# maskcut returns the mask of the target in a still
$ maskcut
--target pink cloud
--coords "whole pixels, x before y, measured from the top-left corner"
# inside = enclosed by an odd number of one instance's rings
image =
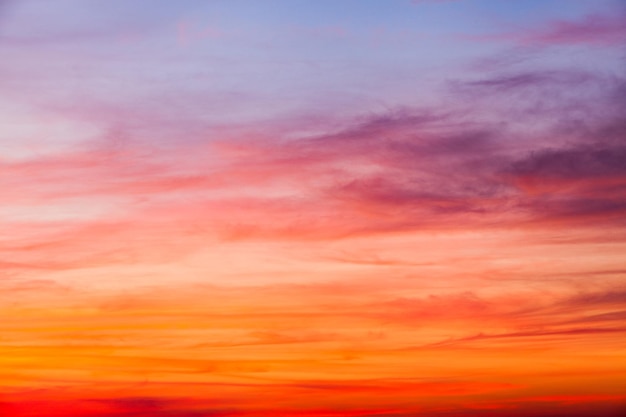
[[[465,39],[491,41],[512,41],[528,45],[551,46],[570,45],[605,46],[620,46],[626,42],[626,14],[618,12],[614,15],[590,14],[579,20],[572,21],[564,20],[556,20],[539,27],[534,27],[518,31],[487,35],[465,37]]]
[[[623,45],[626,41],[626,15],[618,13],[612,16],[596,14],[590,15],[578,21],[556,21],[545,27],[536,30],[520,37],[525,43],[537,43],[549,45],[570,44],[574,45],[578,44],[597,45]]]

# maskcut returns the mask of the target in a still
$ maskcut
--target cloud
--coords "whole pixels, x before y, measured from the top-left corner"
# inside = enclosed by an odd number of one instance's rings
[[[623,161],[626,156],[626,147],[622,144],[603,143],[599,142],[554,149],[549,149],[533,152],[527,157],[512,164],[507,173],[511,180],[528,195],[521,204],[536,213],[537,217],[543,217],[564,220],[593,220],[619,223],[619,219],[626,213],[626,170]]]
[[[154,398],[125,398],[101,400],[62,402],[47,401],[39,402],[31,400],[20,404],[8,402],[0,403],[0,411],[16,417],[28,417],[33,415],[27,407],[45,407],[47,414],[51,417],[103,417],[112,415],[126,417],[260,417],[264,415],[286,416],[293,415],[308,417],[409,417],[418,414],[446,417],[476,416],[533,417],[589,417],[597,415],[599,410],[606,417],[621,417],[624,401],[624,395],[598,394],[570,395],[530,395],[511,398],[504,397],[494,402],[488,402],[480,398],[479,394],[515,388],[510,384],[476,384],[450,381],[421,384],[415,384],[398,382],[399,386],[414,392],[426,392],[438,386],[445,391],[449,389],[452,396],[474,393],[474,401],[470,404],[450,404],[446,406],[422,407],[406,405],[399,409],[395,407],[365,407],[357,405],[350,407],[334,408],[317,406],[304,408],[282,407],[269,407],[259,410],[240,410],[209,408],[188,402],[186,408],[183,401]],[[331,392],[346,392],[339,383],[333,387],[318,384],[318,389],[332,388]],[[354,387],[344,386],[349,390]]]
[[[8,401],[0,404],[0,410],[16,417],[27,417],[34,416],[33,410],[45,410],[47,417],[106,417],[110,416],[121,417],[233,417],[247,416],[247,413],[234,410],[204,406],[205,402],[196,400],[142,397],[128,397],[101,399],[78,398],[65,400],[57,399],[51,399],[41,395],[42,389],[35,395],[18,402]],[[46,394],[61,393],[60,390],[46,390]]]
[[[616,288],[602,292],[583,293],[572,297],[566,301],[567,305],[582,307],[589,307],[607,305],[622,306],[626,306],[626,289]]]
[[[490,41],[512,41],[525,46],[555,47],[562,46],[614,47],[620,47],[626,40],[626,13],[616,8],[611,14],[603,13],[588,14],[576,20],[554,20],[543,24],[539,26],[529,27],[524,30],[487,35],[475,36],[466,36],[464,39]]]
[[[79,146],[0,161],[0,266],[3,276],[2,379],[11,389],[0,412],[27,416],[42,408],[52,417],[328,416],[448,415],[541,416],[541,412],[523,404],[526,398],[554,405],[554,415],[591,415],[604,407],[571,410],[557,391],[603,389],[619,380],[618,354],[611,350],[623,337],[624,300],[617,246],[595,245],[600,242],[624,243],[626,157],[624,80],[620,75],[563,68],[514,71],[502,68],[450,82],[445,105],[391,109],[336,123],[319,122],[312,130],[286,130],[280,123],[238,124],[209,130],[200,115],[225,104],[216,96],[186,102],[184,91],[174,100],[142,100],[129,104],[56,108],[64,117],[113,126],[92,141],[91,130]],[[19,397],[11,394],[32,382],[53,388],[46,399],[31,387]],[[553,235],[574,241],[580,236],[590,240],[579,246],[545,244]],[[584,397],[577,406],[608,402],[610,397]],[[567,380],[565,389],[550,383]]]
[[[626,14],[618,12],[612,15],[594,14],[588,15],[577,21],[555,21],[543,27],[521,36],[521,40],[526,43],[549,45],[563,45],[618,46],[623,44],[626,40]]]
[[[515,162],[511,170],[512,174],[521,177],[537,177],[544,181],[572,181],[602,178],[620,178],[626,176],[626,167],[623,162],[626,158],[626,144],[614,146],[601,143],[562,149],[548,149],[532,153],[528,158]]]
[[[451,339],[424,346],[430,348],[450,346],[454,346],[471,342],[483,342],[493,340],[513,341],[515,339],[523,339],[544,338],[540,343],[545,346],[546,340],[553,339],[560,339],[567,343],[571,343],[572,338],[583,336],[587,336],[607,334],[609,335],[618,334],[626,334],[626,328],[584,327],[586,328],[573,328],[561,330],[534,331],[505,333],[497,334],[486,334],[480,333],[476,335],[460,338]]]
[[[287,241],[321,240],[402,232],[470,230],[476,228],[503,229],[529,225],[548,230],[557,228],[622,225],[626,208],[624,121],[626,117],[626,103],[619,93],[626,85],[623,78],[567,69],[518,72],[501,71],[450,84],[454,106],[414,109],[404,108],[362,117],[333,129],[320,127],[318,134],[297,137],[266,126],[233,129],[222,137],[199,136],[171,148],[147,147],[142,140],[125,140],[122,133],[109,132],[91,145],[68,152],[0,163],[3,208],[16,207],[6,214],[16,216],[8,226],[13,232],[11,242],[0,242],[0,251],[12,262],[7,268],[21,274],[29,264],[32,269],[62,269],[175,260],[211,242],[269,239]],[[54,217],[64,213],[71,218],[61,222]]]
[[[498,75],[488,78],[476,81],[462,82],[461,86],[467,88],[479,87],[484,90],[487,89],[496,92],[508,94],[518,92],[525,92],[529,89],[536,94],[538,88],[554,87],[561,88],[564,86],[572,86],[579,85],[590,81],[594,81],[594,77],[589,73],[574,71],[553,71],[537,71]]]
[[[203,407],[201,401],[152,398],[139,397],[135,398],[132,397],[128,398],[117,398],[91,401],[98,403],[110,409],[115,416],[126,417],[170,416],[183,417],[220,417],[241,416],[243,413],[234,410],[215,408],[209,408]],[[84,417],[91,417],[87,415]]]

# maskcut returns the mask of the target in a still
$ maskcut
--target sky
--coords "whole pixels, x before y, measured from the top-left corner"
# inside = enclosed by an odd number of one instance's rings
[[[0,0],[0,416],[10,417],[623,417],[626,408],[626,3],[615,0]]]

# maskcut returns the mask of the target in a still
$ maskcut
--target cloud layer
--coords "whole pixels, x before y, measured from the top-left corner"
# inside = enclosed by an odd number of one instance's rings
[[[620,415],[624,408],[626,287],[623,254],[626,249],[626,80],[620,56],[623,16],[607,2],[604,9],[582,2],[563,8],[561,0],[546,0],[538,10],[495,2],[391,1],[383,8],[377,3],[348,0],[340,7],[321,0],[294,10],[287,2],[272,2],[273,9],[233,2],[184,2],[175,6],[69,1],[58,11],[30,0],[0,10],[6,28],[0,109],[8,121],[0,130],[3,152],[0,159],[0,414],[10,417],[50,417],[233,416],[473,416],[524,417]],[[179,22],[193,22],[207,32],[183,46],[175,34]],[[474,23],[489,18],[489,35]],[[213,26],[229,36],[210,36]],[[501,23],[524,30],[501,31]]]

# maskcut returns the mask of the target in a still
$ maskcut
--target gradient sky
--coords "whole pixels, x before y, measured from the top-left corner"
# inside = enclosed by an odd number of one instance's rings
[[[0,414],[4,417],[549,417],[622,417],[626,410],[626,3],[614,0],[0,0]]]

